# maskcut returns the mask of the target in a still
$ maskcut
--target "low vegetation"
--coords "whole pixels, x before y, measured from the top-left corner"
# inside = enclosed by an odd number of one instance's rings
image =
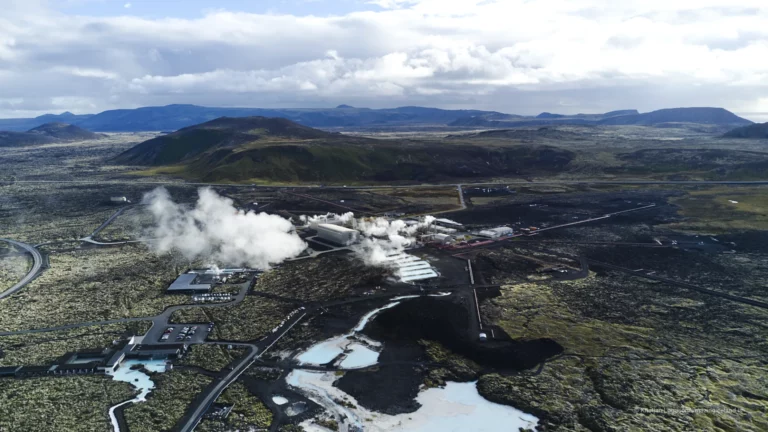
[[[768,230],[768,187],[757,186],[751,187],[732,187],[721,186],[717,187],[707,187],[692,191],[681,197],[670,200],[674,204],[680,207],[679,212],[686,220],[673,224],[671,228],[686,231],[708,234],[716,234],[747,230]]]
[[[22,380],[4,379],[0,380],[0,430],[11,431],[59,432],[65,431],[102,432],[111,430],[111,426],[108,411],[110,407],[132,397],[133,391],[129,383],[114,381],[104,376],[69,376],[65,377],[49,377],[31,378]]]
[[[156,387],[144,403],[132,404],[124,410],[124,416],[131,432],[159,432],[170,431],[183,416],[191,402],[196,398],[213,379],[191,371],[175,369],[161,374],[154,374],[152,378]]]
[[[198,344],[191,347],[189,351],[177,365],[199,367],[210,371],[217,372],[223,369],[231,362],[244,355],[244,350],[238,349],[227,349],[227,345]]]
[[[242,302],[236,305],[211,308],[188,308],[177,311],[171,316],[171,323],[202,323],[215,322],[215,327],[208,337],[213,340],[234,341],[250,341],[259,339],[265,336],[284,319],[287,314],[295,308],[283,302],[252,296],[247,296]]]
[[[67,324],[135,317],[155,316],[167,306],[189,302],[188,296],[170,296],[165,294],[166,288],[186,266],[187,262],[172,255],[157,256],[142,245],[128,245],[122,247],[103,249],[77,249],[50,255],[50,268],[22,290],[0,303],[0,328],[10,331],[37,328],[52,327]]]
[[[541,370],[508,376],[488,375],[481,377],[478,388],[490,400],[510,404],[540,417],[548,430],[611,430],[611,425],[622,424],[629,428],[663,431],[728,429],[733,430],[761,430],[768,427],[763,414],[768,408],[765,358],[768,354],[765,329],[761,324],[768,316],[763,310],[610,273],[578,281],[541,284],[523,284],[506,287],[502,296],[483,309],[485,316],[501,325],[514,339],[552,338],[565,348],[565,354],[546,363]]]
[[[26,255],[21,255],[23,254],[4,256],[3,250],[0,250],[0,292],[4,291],[17,283],[25,276],[31,267],[33,261]],[[11,250],[10,254],[16,254],[16,250]]]
[[[223,421],[211,420],[203,420],[196,430],[204,432],[209,432],[230,431],[239,430],[243,431],[250,430],[266,430],[272,422],[272,413],[267,406],[262,403],[258,398],[249,393],[245,386],[239,383],[234,383],[217,399],[217,403],[225,404],[234,406],[232,411],[228,417]]]
[[[356,289],[370,287],[380,284],[388,272],[384,269],[367,266],[361,261],[347,255],[326,255],[314,259],[298,261],[285,264],[279,268],[261,275],[254,289],[260,291],[285,297],[308,301],[329,300],[348,296],[354,293]]]
[[[98,351],[112,346],[113,342],[135,335],[144,335],[149,329],[152,323],[148,321],[131,322],[131,323],[84,327],[74,329],[40,333],[15,335],[11,336],[0,336],[0,366],[37,365],[46,365],[58,361],[64,354],[80,351]]]

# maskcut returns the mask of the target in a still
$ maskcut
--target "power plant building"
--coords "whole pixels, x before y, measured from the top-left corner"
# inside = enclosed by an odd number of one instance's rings
[[[319,225],[343,225],[344,221],[335,215],[321,215],[323,216],[318,216],[309,222],[309,229],[317,230]]]
[[[318,224],[316,230],[319,238],[323,240],[331,242],[335,244],[346,246],[355,243],[358,237],[358,231],[334,224]]]

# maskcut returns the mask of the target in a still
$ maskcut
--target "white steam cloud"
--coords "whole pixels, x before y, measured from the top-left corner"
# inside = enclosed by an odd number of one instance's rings
[[[352,219],[352,226],[359,231],[363,237],[361,241],[352,248],[355,252],[366,264],[379,266],[385,264],[387,255],[403,252],[405,248],[415,244],[416,240],[414,236],[418,232],[425,229],[431,225],[435,218],[431,216],[427,216],[418,223],[409,225],[405,221],[399,220],[390,221],[384,218],[368,218]]]
[[[251,268],[266,269],[287,259],[295,257],[305,250],[307,245],[296,233],[291,222],[279,216],[263,213],[245,212],[235,208],[231,199],[222,197],[210,188],[202,188],[198,190],[199,197],[194,207],[190,208],[174,203],[166,188],[158,188],[143,196],[143,202],[155,219],[155,226],[151,228],[146,242],[156,253],[165,253],[176,250],[183,254],[188,260],[201,259],[208,260],[214,263],[231,266],[247,266]]]

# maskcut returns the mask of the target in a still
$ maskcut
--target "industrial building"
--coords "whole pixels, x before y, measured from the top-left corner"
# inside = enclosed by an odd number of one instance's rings
[[[457,240],[453,236],[446,234],[438,233],[436,234],[430,234],[422,236],[422,241],[430,243],[451,244]]]
[[[343,225],[344,221],[335,215],[326,215],[322,216],[318,216],[309,222],[309,229],[317,230],[319,225]]]
[[[330,224],[319,224],[316,229],[318,236],[321,240],[327,241],[339,245],[346,246],[355,243],[358,237],[358,231],[341,226]]]
[[[509,227],[501,226],[503,227],[499,227],[480,231],[477,235],[484,237],[494,238],[498,238],[506,236],[510,236],[514,234],[514,230]]]
[[[434,278],[439,276],[429,263],[415,256],[403,253],[392,254],[386,257],[385,262],[389,263],[396,268],[395,274],[401,282],[412,282]]]
[[[192,294],[206,293],[211,290],[212,284],[208,282],[202,283],[199,281],[200,275],[195,273],[183,273],[167,288],[167,293],[174,294],[185,294],[194,293]]]
[[[444,218],[438,218],[434,220],[433,224],[439,226],[455,229],[462,229],[463,225],[460,223]]]

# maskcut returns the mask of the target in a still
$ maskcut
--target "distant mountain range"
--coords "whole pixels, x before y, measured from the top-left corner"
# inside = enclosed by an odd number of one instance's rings
[[[670,124],[689,123],[726,126],[733,127],[753,124],[748,120],[740,117],[722,108],[696,107],[698,108],[682,108],[664,109],[646,113],[640,113],[635,110],[626,110],[614,111],[602,114],[586,114],[566,115],[543,113],[534,118],[517,116],[501,117],[495,114],[487,115],[479,115],[457,119],[449,124],[453,126],[500,128],[529,127],[555,125],[618,125],[665,126]]]
[[[64,123],[52,122],[54,123],[46,123],[31,129],[26,132],[0,131],[0,147],[25,146],[62,142],[84,141],[102,138],[103,135],[94,133],[76,126]]]
[[[143,142],[119,155],[110,162],[115,164],[147,166],[146,175],[165,173],[196,180],[248,182],[264,180],[288,182],[405,181],[432,181],[455,178],[473,178],[544,173],[553,174],[569,163],[575,155],[570,151],[549,146],[525,145],[493,148],[459,144],[445,145],[439,142],[381,140],[345,135],[310,128],[282,118],[249,117],[245,118],[221,118]]]
[[[754,124],[738,128],[730,131],[723,136],[729,138],[737,138],[760,139],[768,139],[768,123],[761,123],[759,124]]]
[[[410,106],[390,109],[357,108],[342,104],[336,108],[304,109],[219,108],[191,105],[169,105],[160,107],[112,110],[93,115],[76,115],[67,112],[59,115],[48,114],[32,119],[0,119],[0,130],[23,131],[51,122],[61,122],[75,125],[88,130],[106,132],[173,131],[223,117],[239,118],[256,116],[284,118],[303,125],[315,128],[362,128],[408,126],[442,126],[486,128],[510,128],[566,124],[571,125],[632,125],[655,126],[673,123],[691,123],[710,124],[732,127],[748,125],[753,123],[721,108],[679,108],[660,110],[642,114],[635,110],[622,110],[599,114],[583,114],[569,115],[549,113],[542,113],[537,116],[522,116],[491,111],[469,110],[448,110]]]

